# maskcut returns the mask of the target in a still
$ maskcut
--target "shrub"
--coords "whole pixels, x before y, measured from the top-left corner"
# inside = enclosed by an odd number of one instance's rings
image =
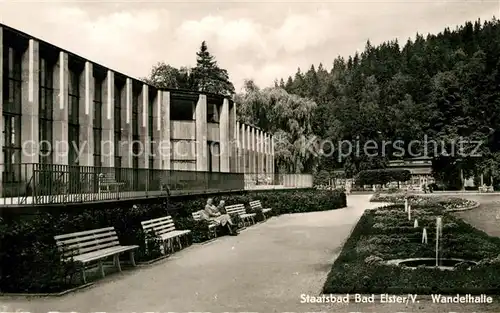
[[[177,229],[190,229],[193,242],[202,242],[208,240],[208,225],[206,221],[195,222],[192,218],[192,213],[204,208],[206,196],[187,197],[171,198],[168,204],[161,199],[152,203],[132,205],[118,202],[101,209],[86,209],[72,210],[65,208],[61,210],[51,209],[45,212],[30,216],[19,216],[6,220],[0,220],[0,290],[4,292],[58,292],[72,287],[76,282],[71,279],[77,271],[76,263],[62,262],[53,237],[62,234],[114,226],[121,245],[139,245],[135,260],[140,262],[154,259],[161,255],[161,244],[154,233],[144,233],[141,225],[142,221],[169,215],[173,218]],[[272,214],[279,214],[331,210],[347,206],[345,193],[327,190],[302,189],[300,190],[277,190],[223,195],[216,197],[216,201],[224,199],[228,205],[242,203],[246,205],[252,200],[261,200],[264,207],[273,207]],[[263,218],[261,212],[257,212],[257,220]],[[235,223],[239,222],[238,217],[232,217]]]
[[[364,170],[358,173],[356,180],[356,185],[377,185],[379,184],[384,185],[388,183],[393,181],[402,182],[407,181],[411,179],[411,175],[410,171],[406,170],[394,169],[376,169],[374,170]]]

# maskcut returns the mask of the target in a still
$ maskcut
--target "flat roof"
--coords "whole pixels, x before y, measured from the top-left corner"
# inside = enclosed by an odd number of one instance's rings
[[[46,41],[9,26],[2,23],[0,23],[0,27],[5,29],[27,39],[32,39],[37,41],[42,44],[59,50],[66,53],[71,56],[79,58],[92,63],[106,69],[110,70],[119,75],[124,76],[131,79],[136,82],[141,83],[158,90],[175,92],[187,94],[202,94],[210,97],[214,97],[224,99],[228,99],[231,104],[235,103],[234,102],[231,97],[213,93],[197,91],[185,89],[159,88],[155,86],[145,82],[139,79],[123,73],[93,61],[89,59],[70,51],[50,43]]]

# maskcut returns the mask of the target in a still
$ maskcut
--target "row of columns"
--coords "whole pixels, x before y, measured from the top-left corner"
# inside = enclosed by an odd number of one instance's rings
[[[149,168],[150,137],[148,125],[149,121],[149,100],[153,101],[153,149],[158,152],[161,148],[165,153],[153,155],[153,167],[157,169],[171,169],[170,141],[171,137],[170,120],[170,92],[160,90],[150,94],[149,86],[141,83],[140,93],[133,94],[133,82],[131,78],[125,78],[125,85],[119,90],[121,102],[121,142],[119,150],[121,158],[121,167],[133,167],[132,146],[132,109],[133,97],[138,97],[139,111],[139,136],[144,152],[139,157],[139,168]],[[231,104],[227,98],[223,100],[219,123],[220,131],[220,172],[274,172],[274,150],[272,137],[258,129],[236,122],[236,104]],[[22,96],[21,137],[23,142],[32,144],[24,144],[21,163],[39,163],[39,137],[40,49],[38,40],[30,39],[27,49],[22,58]],[[66,143],[69,139],[69,105],[71,105],[68,93],[70,55],[60,50],[53,72],[53,164],[67,165],[69,161]],[[79,78],[79,110],[78,114],[79,130],[79,166],[94,166],[94,96],[95,88],[94,65],[86,60]],[[102,85],[102,109],[101,116],[102,134],[101,141],[108,143],[101,146],[101,161],[103,167],[115,167],[114,147],[115,131],[115,91],[115,73],[107,69]],[[207,154],[199,152],[207,150],[207,97],[200,94],[195,111],[197,164],[196,171],[208,171]],[[0,86],[3,86],[3,31],[0,26]],[[3,107],[2,87],[0,88],[0,111]],[[4,121],[0,118],[0,127],[4,130]],[[0,165],[5,157],[0,152]],[[2,147],[5,138],[0,137]]]
[[[274,163],[274,137],[254,127],[237,122],[236,130],[237,154],[237,164],[236,166],[237,172],[244,173],[265,173],[270,174],[275,172]]]

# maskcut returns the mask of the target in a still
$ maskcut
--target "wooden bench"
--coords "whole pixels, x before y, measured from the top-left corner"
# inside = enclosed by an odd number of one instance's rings
[[[121,268],[119,256],[122,252],[130,252],[130,260],[133,266],[136,266],[134,256],[134,251],[139,247],[135,245],[131,246],[124,246],[120,245],[114,226],[105,228],[97,229],[86,231],[66,234],[55,236],[56,243],[63,256],[63,261],[68,261],[72,260],[82,265],[82,278],[84,283],[86,283],[86,275],[85,273],[86,265],[97,260],[102,277],[106,276],[105,275],[103,264],[103,260],[113,255],[113,262],[120,272]]]
[[[163,251],[165,255],[169,252],[174,252],[174,242],[178,242],[177,243],[180,249],[182,249],[182,244],[181,237],[191,234],[191,230],[177,230],[175,226],[174,222],[171,216],[164,217],[143,221],[141,222],[144,232],[152,232],[156,236],[162,241]]]
[[[218,225],[215,221],[211,220],[207,220],[208,224],[209,239],[210,238],[211,238],[213,234],[213,238],[216,238],[217,236],[217,229]],[[193,212],[192,215],[193,219],[198,222],[204,220],[200,211],[196,211],[198,212]]]
[[[263,208],[263,207],[260,200],[256,200],[254,201],[250,201],[250,207],[255,210],[256,209],[261,210],[262,214],[263,214],[264,218],[268,218],[266,217],[266,213],[268,213],[272,211],[272,208]]]
[[[230,205],[225,207],[227,214],[231,215],[235,215],[237,214],[240,218],[245,226],[247,222],[250,223],[250,220],[254,225],[255,223],[254,217],[257,215],[254,213],[246,213],[245,206],[242,204],[236,204],[234,205]]]
[[[116,181],[113,173],[102,173],[100,174],[99,175],[99,192],[101,192],[103,186],[105,190],[105,191],[110,192],[110,186],[113,186],[117,188],[125,184],[124,182],[118,182]]]

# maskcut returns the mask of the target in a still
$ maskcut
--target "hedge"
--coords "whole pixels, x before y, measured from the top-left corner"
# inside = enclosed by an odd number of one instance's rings
[[[376,169],[374,170],[364,170],[358,173],[356,177],[356,184],[361,186],[366,185],[375,185],[380,184],[384,185],[388,183],[393,181],[402,182],[407,181],[411,179],[411,175],[410,171],[406,170],[394,169]]]
[[[144,234],[141,227],[141,221],[171,215],[178,229],[191,229],[194,243],[207,240],[207,222],[195,222],[190,214],[203,208],[206,201],[206,196],[192,196],[188,198],[171,198],[168,204],[162,200],[158,203],[127,205],[117,202],[104,209],[96,209],[51,211],[19,219],[0,220],[0,240],[2,244],[0,252],[0,292],[59,292],[73,287],[80,282],[73,280],[76,269],[75,264],[62,262],[53,237],[62,234],[112,226],[116,228],[120,242],[124,245],[140,245],[136,255],[136,261],[148,261],[160,256],[159,244],[153,244],[146,248],[145,243],[150,234]],[[329,210],[346,207],[346,194],[335,191],[322,191],[311,189],[295,190],[263,191],[221,195],[215,197],[215,201],[226,200],[226,205],[245,203],[249,212],[248,203],[252,200],[261,200],[264,207],[272,207],[274,215]],[[262,212],[257,213],[257,220],[263,220]]]
[[[408,221],[403,205],[397,204],[365,212],[347,240],[338,258],[334,263],[323,288],[323,293],[381,293],[404,294],[408,293],[425,294],[439,293],[446,294],[466,293],[477,294],[498,294],[500,287],[498,280],[500,273],[500,261],[498,257],[500,249],[500,238],[490,236],[451,214],[443,212],[443,208],[438,204],[413,205],[413,217],[418,219],[419,227],[413,228],[414,220]],[[386,265],[383,261],[394,259],[417,258],[435,258],[435,219],[438,214],[443,217],[443,232],[441,257],[464,259],[480,262],[470,269],[458,267],[451,271],[422,267],[412,270],[403,267]],[[428,244],[421,244],[422,227],[426,227],[428,236]]]

